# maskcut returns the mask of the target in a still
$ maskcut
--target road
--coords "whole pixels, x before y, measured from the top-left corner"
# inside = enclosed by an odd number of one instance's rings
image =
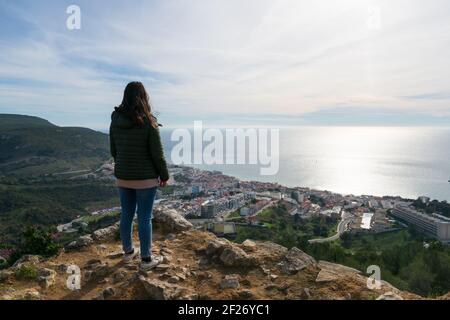
[[[332,236],[326,238],[322,238],[312,239],[308,240],[309,243],[321,243],[325,242],[334,241],[340,238],[341,234],[346,230],[348,225],[351,221],[349,216],[347,216],[344,211],[343,215],[342,213],[342,218],[337,227],[337,233]]]

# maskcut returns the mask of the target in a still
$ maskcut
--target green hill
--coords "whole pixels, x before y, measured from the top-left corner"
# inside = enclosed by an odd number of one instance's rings
[[[69,171],[93,169],[109,158],[108,135],[87,128],[71,127],[59,127],[41,118],[22,115],[0,114],[0,175],[8,175],[13,174],[17,175],[32,176]]]
[[[112,181],[101,181],[97,179],[71,180],[72,175],[95,171],[106,161],[110,159],[108,135],[87,128],[69,127],[59,127],[41,118],[21,115],[0,114],[0,248],[19,243],[22,231],[28,226],[38,226],[47,227],[66,222],[79,216],[88,214],[91,209],[98,207],[103,208],[117,205],[118,199],[116,189]]]

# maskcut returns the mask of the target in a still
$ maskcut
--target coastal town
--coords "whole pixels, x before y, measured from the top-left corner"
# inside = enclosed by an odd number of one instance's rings
[[[309,243],[333,241],[339,239],[343,233],[358,234],[377,234],[412,227],[444,243],[450,242],[450,219],[438,213],[426,214],[413,206],[414,200],[426,204],[431,200],[425,196],[415,200],[387,196],[381,197],[366,195],[346,195],[300,187],[291,188],[275,183],[252,181],[244,181],[225,175],[219,171],[209,171],[183,166],[171,165],[169,186],[158,190],[156,198],[157,204],[175,210],[199,228],[204,228],[220,236],[235,237],[238,231],[237,226],[242,225],[251,228],[270,228],[261,217],[263,212],[277,205],[282,204],[290,216],[297,221],[318,218],[326,218],[335,223],[333,234],[309,239]],[[103,180],[113,180],[113,164],[104,164],[101,168],[88,177]],[[58,231],[70,233],[88,225],[82,216],[72,222],[58,226]],[[119,206],[91,212],[92,216],[109,215],[120,210]]]

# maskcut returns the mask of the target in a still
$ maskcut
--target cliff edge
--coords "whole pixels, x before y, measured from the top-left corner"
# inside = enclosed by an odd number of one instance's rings
[[[25,256],[8,269],[0,271],[0,300],[27,299],[229,299],[423,299],[419,296],[399,290],[386,282],[382,282],[380,289],[368,289],[367,284],[367,277],[357,270],[344,266],[324,261],[318,261],[296,248],[289,249],[273,243],[247,240],[241,244],[236,244],[207,232],[197,230],[174,210],[158,207],[154,213],[153,252],[163,256],[165,261],[149,272],[139,271],[139,259],[126,263],[121,260],[121,247],[118,238],[118,224],[96,231],[89,235],[83,236],[71,243],[57,256],[47,259],[37,256]],[[76,287],[78,275],[80,280],[80,288],[74,290],[68,289],[68,284]],[[25,278],[21,274],[25,270],[29,273]]]

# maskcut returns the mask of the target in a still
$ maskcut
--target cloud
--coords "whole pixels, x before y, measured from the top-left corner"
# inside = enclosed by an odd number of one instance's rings
[[[123,88],[127,82],[136,79],[144,82],[163,121],[177,123],[186,118],[209,119],[226,116],[223,120],[232,123],[237,118],[250,114],[279,115],[281,126],[285,117],[325,113],[331,108],[345,113],[346,108],[355,108],[370,116],[376,108],[399,110],[412,114],[447,115],[450,111],[447,94],[450,84],[450,22],[448,18],[450,4],[444,0],[424,2],[420,0],[378,1],[345,0],[341,1],[254,0],[201,1],[174,0],[170,1],[117,1],[103,2],[79,1],[82,15],[82,30],[70,31],[65,28],[67,2],[39,1],[18,1],[0,4],[0,17],[7,17],[8,33],[0,32],[0,110],[14,110],[46,117],[55,122],[106,127],[112,107],[120,102]],[[368,21],[379,20],[379,28],[371,28]],[[379,18],[371,10],[374,6],[379,9]]]

